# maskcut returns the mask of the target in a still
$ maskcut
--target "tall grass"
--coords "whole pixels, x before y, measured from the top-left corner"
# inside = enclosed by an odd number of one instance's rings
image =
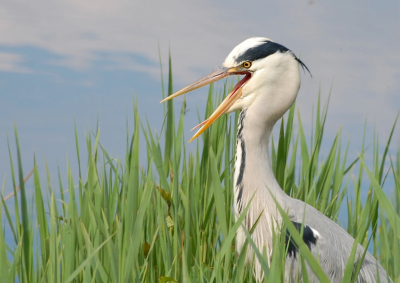
[[[195,152],[187,152],[184,132],[185,102],[177,115],[171,100],[164,107],[165,119],[162,134],[155,135],[146,121],[140,119],[134,102],[133,136],[127,136],[125,163],[112,158],[102,146],[99,133],[86,135],[87,160],[82,161],[80,144],[76,133],[76,150],[80,177],[76,180],[69,166],[67,172],[68,180],[59,179],[58,183],[41,180],[34,158],[34,200],[28,199],[24,179],[18,136],[15,129],[15,146],[9,145],[11,175],[15,195],[13,207],[2,198],[0,205],[0,223],[5,231],[0,232],[0,277],[3,282],[245,282],[253,282],[251,269],[244,264],[244,253],[236,254],[234,237],[244,217],[235,222],[232,210],[232,164],[235,148],[236,124],[225,115],[200,137]],[[308,138],[303,128],[300,114],[297,115],[298,130],[294,130],[295,106],[292,107],[285,121],[281,120],[279,137],[272,147],[273,167],[279,183],[288,194],[311,204],[335,221],[342,206],[347,204],[348,218],[348,231],[365,247],[370,243],[372,251],[393,279],[400,281],[400,153],[389,154],[390,136],[383,153],[379,152],[379,142],[374,134],[372,148],[355,160],[348,160],[349,144],[343,146],[339,130],[324,159],[321,152],[327,109],[318,102],[312,133]],[[264,269],[266,282],[281,282],[284,277],[285,246],[282,237],[275,237],[271,266],[267,265],[264,251],[256,251]],[[226,86],[220,96],[210,87],[204,117],[209,116],[230,87]],[[321,272],[317,261],[299,243],[303,268],[306,262],[317,272]],[[389,200],[381,188],[389,177],[394,184],[394,190]],[[368,197],[364,203],[360,201],[361,190],[368,187]],[[168,94],[172,94],[172,74],[170,61]],[[365,154],[373,155],[373,166],[365,163]],[[12,235],[13,244],[5,242],[5,232]],[[146,156],[147,163],[139,164],[139,155]],[[16,147],[18,160],[13,160],[11,152]],[[354,190],[354,199],[347,196],[349,188]],[[138,137],[144,137],[146,145],[140,146]],[[346,280],[351,281],[352,271],[347,270]],[[359,151],[363,154],[366,150],[363,142]],[[81,174],[81,168],[87,168],[86,177]],[[250,237],[246,245],[254,245]],[[326,278],[320,273],[322,282]],[[20,194],[16,191],[20,184]],[[365,174],[369,181],[365,182]]]

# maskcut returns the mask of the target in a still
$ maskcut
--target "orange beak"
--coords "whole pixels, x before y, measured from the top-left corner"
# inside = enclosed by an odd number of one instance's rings
[[[229,93],[225,99],[213,113],[209,118],[191,130],[201,127],[196,133],[189,141],[190,142],[196,138],[214,123],[222,114],[226,113],[233,104],[241,97],[242,93],[242,87],[251,77],[251,73],[247,72],[240,72],[236,66],[232,68],[223,68],[216,71],[202,78],[178,91],[161,101],[161,103],[196,89],[231,75],[236,74],[245,74],[245,76],[234,88],[231,93]]]

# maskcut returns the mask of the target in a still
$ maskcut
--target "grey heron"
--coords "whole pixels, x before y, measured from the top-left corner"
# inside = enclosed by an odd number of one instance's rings
[[[300,78],[299,65],[308,70],[304,63],[289,49],[267,38],[258,37],[245,40],[234,48],[224,61],[223,67],[169,96],[163,102],[203,86],[231,75],[245,75],[210,117],[197,127],[201,127],[191,140],[195,139],[223,114],[238,110],[242,111],[239,115],[234,168],[234,208],[236,220],[254,195],[244,222],[245,228],[249,230],[261,214],[260,218],[251,237],[259,250],[266,249],[268,255],[271,256],[273,235],[282,222],[281,215],[277,209],[275,200],[287,211],[291,220],[299,231],[303,228],[303,240],[313,254],[319,261],[325,273],[332,282],[342,282],[344,271],[355,240],[340,226],[313,207],[289,196],[281,189],[273,173],[268,149],[271,132],[274,125],[294,103],[300,87]],[[373,256],[367,252],[356,282],[377,282],[378,278],[383,282],[391,281],[384,270]],[[296,247],[289,242],[285,266],[285,282],[301,280],[297,267],[298,259]],[[240,254],[246,239],[245,231],[239,227],[236,238],[236,249]],[[257,281],[261,281],[264,275],[260,263],[255,259],[253,272]],[[254,259],[254,251],[248,247],[245,261],[250,262]],[[356,257],[361,257],[365,249],[358,244]],[[313,282],[319,282],[311,270],[307,277]]]

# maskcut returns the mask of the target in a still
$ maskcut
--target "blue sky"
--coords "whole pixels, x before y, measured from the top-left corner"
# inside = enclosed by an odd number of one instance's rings
[[[302,74],[302,83],[297,102],[304,124],[310,128],[312,110],[320,89],[324,101],[331,89],[331,99],[326,131],[328,145],[341,126],[345,143],[350,137],[354,157],[360,147],[364,123],[367,118],[367,129],[370,134],[375,126],[382,143],[387,138],[393,122],[400,109],[400,16],[400,1],[337,1],[333,2],[308,0],[292,2],[233,1],[215,3],[211,1],[194,2],[184,1],[32,1],[28,2],[4,1],[0,3],[0,149],[0,173],[5,180],[5,193],[12,192],[8,154],[6,131],[15,152],[13,133],[14,122],[18,128],[25,173],[29,172],[33,165],[33,154],[36,154],[43,182],[46,157],[54,183],[58,165],[63,173],[69,158],[76,173],[74,122],[77,126],[79,137],[83,146],[85,130],[94,129],[98,120],[101,130],[101,142],[114,157],[123,157],[126,138],[126,121],[132,121],[132,99],[137,98],[141,117],[148,117],[153,129],[160,129],[162,121],[162,106],[158,103],[161,97],[159,54],[160,47],[165,72],[169,48],[172,54],[175,90],[218,68],[232,48],[248,37],[265,36],[288,47],[304,61],[314,75]],[[187,96],[189,112],[186,121],[186,138],[190,137],[189,129],[198,123],[195,108],[203,111],[207,90],[201,89]],[[393,154],[398,147],[400,133],[398,126],[394,138]]]

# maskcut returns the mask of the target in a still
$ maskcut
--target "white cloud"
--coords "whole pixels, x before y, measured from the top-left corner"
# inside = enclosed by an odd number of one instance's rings
[[[161,2],[157,3],[124,1],[106,2],[93,1],[43,2],[22,2],[3,2],[0,8],[0,44],[16,46],[33,46],[47,50],[63,57],[51,63],[79,69],[88,68],[93,60],[98,58],[95,52],[128,52],[140,55],[158,63],[158,41],[162,46],[162,50],[166,50],[166,46],[171,42],[172,52],[183,57],[194,56],[190,51],[195,46],[204,52],[198,52],[198,59],[211,56],[214,50],[214,44],[218,45],[225,41],[223,37],[218,37],[224,27],[228,27],[230,23],[223,23],[216,21],[218,17],[218,11],[206,7],[202,4],[196,3]],[[186,69],[190,66],[198,65],[198,61],[186,60],[182,67]],[[223,58],[219,58],[216,62],[222,62]]]
[[[21,64],[24,61],[22,55],[13,53],[5,52],[0,52],[0,71],[26,73],[30,72],[30,71],[27,67],[22,67]]]

